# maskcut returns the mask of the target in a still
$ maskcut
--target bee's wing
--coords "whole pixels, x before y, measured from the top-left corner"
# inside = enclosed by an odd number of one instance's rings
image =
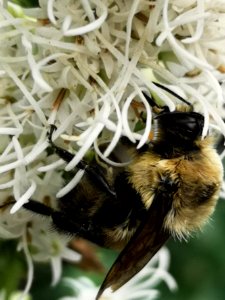
[[[139,227],[134,235],[122,251],[108,273],[97,295],[96,300],[98,300],[106,288],[112,287],[110,288],[114,291],[121,287],[141,270],[150,260],[168,239],[170,237],[170,233],[163,228],[164,219],[171,207],[172,201],[172,194],[169,198],[169,193],[159,192],[155,196],[146,218]]]

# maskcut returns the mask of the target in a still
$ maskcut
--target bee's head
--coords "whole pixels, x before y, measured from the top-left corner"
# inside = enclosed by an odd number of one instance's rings
[[[199,138],[202,134],[204,123],[204,118],[201,114],[194,112],[185,112],[176,111],[172,112],[167,112],[160,114],[155,117],[155,128],[153,144],[163,145],[164,148],[174,148],[172,149],[178,148],[182,151],[189,151],[194,148],[195,143]]]

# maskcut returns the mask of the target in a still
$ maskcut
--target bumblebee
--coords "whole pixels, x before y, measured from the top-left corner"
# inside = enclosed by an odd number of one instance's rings
[[[144,267],[171,236],[183,239],[201,227],[211,215],[216,205],[222,183],[223,171],[222,163],[213,145],[213,139],[208,136],[202,139],[202,132],[204,124],[204,117],[199,113],[192,111],[191,106],[187,104],[180,106],[174,111],[170,112],[167,107],[158,107],[149,96],[146,96],[150,104],[156,110],[153,126],[153,139],[141,151],[137,151],[133,144],[132,148],[126,141],[120,143],[131,151],[132,161],[128,166],[121,168],[111,166],[106,168],[96,163],[89,164],[83,160],[78,163],[77,168],[85,170],[85,174],[77,186],[57,202],[57,209],[53,209],[41,203],[32,200],[24,204],[24,208],[39,214],[50,217],[56,230],[84,238],[101,246],[120,250],[121,252],[108,273],[95,300],[99,299],[105,288],[111,287],[114,291],[123,285]],[[48,136],[50,145],[61,158],[68,162],[72,161],[73,155],[65,150],[55,145],[52,140],[53,126]]]

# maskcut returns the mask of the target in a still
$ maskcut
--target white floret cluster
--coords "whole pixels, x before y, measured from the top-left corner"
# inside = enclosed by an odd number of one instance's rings
[[[167,285],[171,291],[175,291],[177,289],[177,285],[175,281],[172,276],[168,273],[169,261],[170,259],[169,252],[166,248],[162,248],[159,252],[139,273],[123,286],[112,294],[110,288],[106,290],[100,300],[153,300],[159,298],[159,292],[156,288],[159,283],[163,280]],[[74,293],[74,295],[61,298],[59,300],[94,300],[99,289],[90,279],[83,277],[76,279],[66,278],[63,280],[66,286],[70,288]]]
[[[126,136],[140,148],[148,141],[152,120],[151,110],[143,92],[156,94],[172,111],[175,107],[176,99],[155,85],[152,81],[159,81],[192,103],[205,117],[204,136],[210,128],[225,135],[224,117],[225,55],[225,8],[223,0],[169,0],[150,1],[146,0],[78,0],[39,0],[39,7],[26,9],[14,5],[10,2],[1,0],[0,5],[0,171],[0,205],[4,204],[13,197],[16,201],[14,205],[1,210],[0,227],[0,238],[17,238],[26,255],[29,268],[28,290],[32,280],[32,259],[41,260],[51,260],[55,283],[61,275],[61,259],[65,258],[77,261],[81,257],[67,248],[68,239],[51,230],[48,220],[39,221],[37,217],[24,210],[22,206],[31,198],[52,205],[73,188],[83,175],[83,171],[78,171],[66,185],[62,177],[63,171],[72,171],[89,150],[93,150],[107,163],[117,165],[108,158],[121,137]],[[74,158],[67,164],[55,154],[50,154],[47,150],[49,145],[47,135],[50,123],[58,126],[52,137],[60,142],[66,142],[66,148],[74,154]],[[146,115],[145,127],[139,131],[134,130],[139,119],[132,104],[135,102]],[[99,144],[105,140],[109,143],[103,154],[99,148]],[[30,245],[35,246],[35,254],[28,251]]]

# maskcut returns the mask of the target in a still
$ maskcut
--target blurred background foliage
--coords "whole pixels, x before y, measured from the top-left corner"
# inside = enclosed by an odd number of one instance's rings
[[[37,7],[39,5],[39,1],[37,0],[11,0],[13,1],[9,1],[11,2],[19,5],[23,7],[28,7],[26,8],[31,7]]]
[[[177,281],[179,289],[176,293],[171,293],[163,282],[159,287],[161,294],[160,299],[175,300],[225,300],[225,224],[224,220],[225,216],[225,203],[222,199],[218,205],[215,213],[210,223],[205,227],[203,232],[198,234],[187,243],[171,240],[167,244],[171,253],[171,258],[170,273],[174,276]],[[0,241],[0,290],[4,289],[9,293],[19,289],[23,289],[26,282],[27,267],[22,253],[16,251],[17,246],[16,241]],[[35,264],[35,276],[31,291],[32,300],[56,300],[63,296],[73,295],[72,291],[64,286],[65,285],[61,282],[55,287],[50,286],[51,282],[51,271],[50,264]],[[85,275],[92,279],[99,285],[105,275],[83,270],[64,262],[63,277],[77,277],[81,275]],[[99,249],[98,255],[107,270],[115,259],[116,255],[113,251]],[[11,2],[27,7],[38,6],[38,0],[15,0]]]
[[[224,236],[225,228],[225,204],[224,200],[220,200],[211,221],[205,227],[203,231],[197,234],[186,243],[172,240],[167,244],[170,250],[171,258],[170,272],[176,280],[179,288],[176,293],[171,294],[165,286],[161,285],[162,294],[160,299],[173,300],[225,300],[225,240]]]

